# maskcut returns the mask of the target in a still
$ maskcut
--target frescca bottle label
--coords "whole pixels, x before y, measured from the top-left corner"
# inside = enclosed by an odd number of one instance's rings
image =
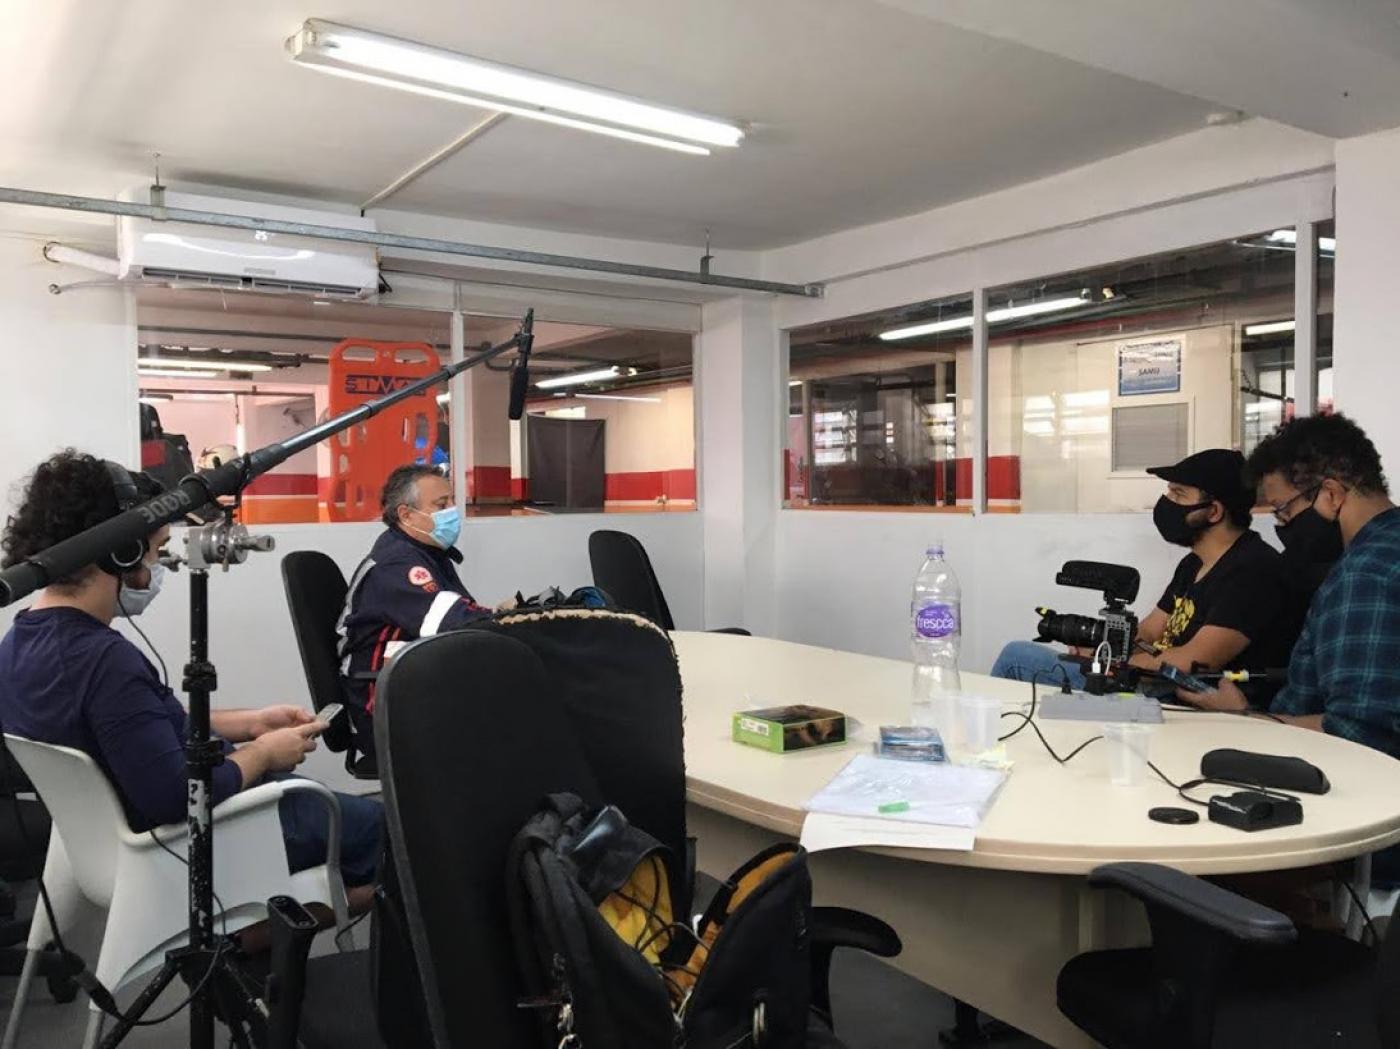
[[[919,609],[915,618],[915,629],[921,637],[932,639],[941,639],[957,633],[959,629],[959,617],[958,610],[955,606],[939,603],[931,603]]]

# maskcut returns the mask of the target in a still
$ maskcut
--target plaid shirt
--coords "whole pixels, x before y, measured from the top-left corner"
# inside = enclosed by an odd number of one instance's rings
[[[1322,714],[1324,731],[1400,757],[1400,509],[1392,509],[1375,517],[1357,534],[1312,600],[1304,629],[1292,653],[1287,684],[1274,699],[1270,709],[1277,714],[1300,715]]]

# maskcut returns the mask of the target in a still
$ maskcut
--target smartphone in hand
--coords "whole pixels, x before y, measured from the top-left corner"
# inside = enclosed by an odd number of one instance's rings
[[[1159,667],[1157,672],[1159,676],[1176,687],[1194,693],[1202,693],[1212,691],[1211,686],[1194,675],[1185,672],[1167,663],[1162,663]]]
[[[315,714],[315,720],[321,723],[327,728],[331,726],[336,718],[342,715],[344,711],[344,705],[341,703],[331,703]],[[317,735],[322,734],[319,731]]]

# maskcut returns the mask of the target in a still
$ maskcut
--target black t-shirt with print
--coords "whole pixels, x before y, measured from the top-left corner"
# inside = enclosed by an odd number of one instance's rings
[[[1235,630],[1249,638],[1249,645],[1229,664],[1231,669],[1259,670],[1287,666],[1289,655],[1300,631],[1303,617],[1294,589],[1288,586],[1282,556],[1252,530],[1244,532],[1202,578],[1196,579],[1203,562],[1194,552],[1183,557],[1157,606],[1170,617],[1162,637],[1153,646],[1159,652],[1187,644],[1203,626],[1214,626]]]

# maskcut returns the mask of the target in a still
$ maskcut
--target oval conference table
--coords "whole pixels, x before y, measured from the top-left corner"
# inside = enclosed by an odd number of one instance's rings
[[[1063,1018],[1055,1006],[1055,977],[1066,960],[1085,950],[1147,942],[1142,910],[1128,898],[1089,889],[1083,876],[1100,864],[1123,860],[1160,862],[1195,874],[1214,875],[1295,868],[1356,857],[1400,841],[1400,760],[1320,732],[1227,714],[1167,711],[1150,742],[1152,761],[1177,784],[1198,776],[1201,754],[1218,746],[1301,757],[1322,768],[1332,785],[1326,796],[1301,795],[1305,819],[1298,826],[1248,833],[1210,822],[1170,826],[1147,819],[1151,806],[1192,807],[1153,775],[1141,786],[1115,787],[1108,778],[1106,745],[1092,744],[1065,766],[1055,763],[1029,728],[1006,743],[1013,770],[979,827],[972,852],[892,848],[847,848],[815,853],[811,860],[816,902],[860,908],[891,922],[905,942],[898,965],[912,975],[1051,1045],[1070,1048],[1095,1044]],[[698,837],[700,869],[723,876],[768,843],[800,835],[806,801],[868,744],[880,724],[907,724],[910,663],[762,638],[710,633],[674,633],[683,683],[690,832]],[[841,710],[864,725],[863,737],[842,746],[780,756],[731,741],[731,715],[740,710],[802,702]],[[1031,686],[963,673],[963,691],[1000,698],[1008,711],[1026,709]],[[1062,756],[1103,728],[1095,722],[1036,719],[1051,746]],[[1203,786],[1192,793],[1202,799],[1227,788]]]

